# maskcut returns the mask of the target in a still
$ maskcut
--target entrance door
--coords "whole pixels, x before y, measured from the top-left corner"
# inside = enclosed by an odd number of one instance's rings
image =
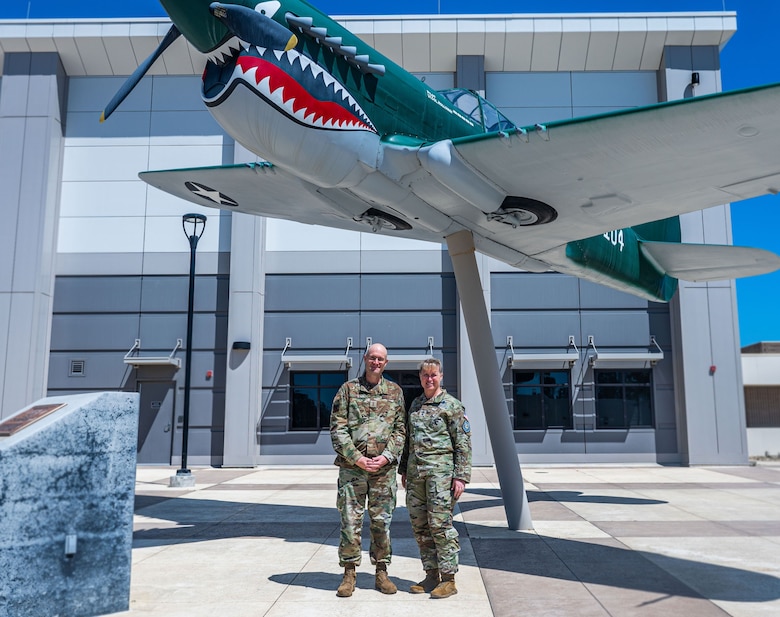
[[[174,381],[141,381],[137,383],[140,396],[140,404],[137,463],[171,465],[175,385]]]

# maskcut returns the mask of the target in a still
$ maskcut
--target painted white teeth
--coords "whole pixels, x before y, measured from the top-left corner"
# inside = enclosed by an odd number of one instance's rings
[[[257,79],[257,67],[251,66],[245,72],[239,64],[235,65],[231,80],[240,78],[256,88],[261,94],[290,116],[301,122],[317,128],[347,130],[360,130],[368,126],[372,126],[369,118],[346,88],[324,69],[306,57],[293,50],[288,51],[272,50],[279,63],[284,55],[291,67],[297,62],[303,74],[308,70],[315,79],[319,77],[330,92],[333,99],[340,99],[358,119],[345,119],[337,120],[323,117],[316,112],[305,107],[295,110],[295,99],[284,101],[285,86],[279,86],[271,93],[271,76],[262,77],[258,84]],[[229,57],[222,55],[227,46],[232,50],[244,43],[235,37],[210,56],[223,56],[221,64],[235,56],[231,50]],[[264,56],[268,49],[249,45],[248,47],[256,50],[259,56]]]

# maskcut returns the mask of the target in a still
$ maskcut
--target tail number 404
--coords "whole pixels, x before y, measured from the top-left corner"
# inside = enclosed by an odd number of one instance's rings
[[[622,253],[624,246],[624,233],[622,229],[618,230],[614,230],[604,233],[603,237],[613,245],[619,247],[619,249]]]

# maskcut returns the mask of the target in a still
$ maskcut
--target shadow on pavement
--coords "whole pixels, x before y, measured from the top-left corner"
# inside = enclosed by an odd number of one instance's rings
[[[475,534],[470,540],[485,582],[501,580],[500,574],[521,574],[682,597],[699,598],[704,597],[671,573],[679,573],[688,580],[706,580],[725,581],[722,585],[707,585],[712,591],[705,598],[719,601],[764,602],[780,599],[780,579],[762,573],[627,549],[614,538],[582,540],[562,539],[524,534],[516,538],[488,539]],[[134,537],[136,545],[164,545],[227,538],[281,538],[291,542],[313,542],[335,546],[339,536],[339,519],[335,508],[295,505],[257,504],[215,500],[163,498],[139,495],[136,499],[137,514],[158,520],[136,523]],[[338,585],[340,574],[299,574],[301,585],[331,589]],[[406,509],[399,505],[396,511],[391,532],[394,538],[412,537]],[[400,543],[394,547],[396,555],[419,559],[414,543]],[[652,500],[632,500],[591,497],[587,500],[602,503],[665,503]],[[460,507],[485,507],[496,500],[460,503]],[[578,494],[572,491],[563,491],[558,494],[565,499],[576,499]],[[278,574],[279,581],[288,584],[289,574]],[[467,533],[465,524],[455,524],[461,534]],[[361,573],[361,588],[371,574]],[[470,523],[476,532],[479,525]],[[490,491],[475,491],[486,495]],[[369,535],[364,527],[364,539]]]

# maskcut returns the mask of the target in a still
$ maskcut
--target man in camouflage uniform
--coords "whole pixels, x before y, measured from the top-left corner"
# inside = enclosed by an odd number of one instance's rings
[[[387,350],[382,344],[372,344],[364,355],[365,369],[364,375],[343,384],[334,399],[331,414],[330,430],[333,447],[337,454],[335,463],[339,468],[337,506],[341,516],[341,534],[338,554],[340,565],[345,568],[344,576],[336,594],[341,597],[351,596],[355,586],[356,575],[355,569],[361,562],[361,536],[364,509],[367,501],[371,538],[369,554],[371,563],[376,565],[375,588],[386,594],[396,593],[397,589],[387,575],[387,566],[391,560],[390,524],[396,503],[396,466],[404,447],[406,430],[404,397],[400,386],[384,378],[382,374],[387,364]]]
[[[424,393],[413,401],[408,413],[406,446],[399,465],[403,485],[407,491],[407,506],[426,575],[424,580],[411,587],[411,593],[430,593],[432,598],[446,598],[457,593],[454,577],[458,569],[459,544],[457,531],[453,525],[453,511],[456,500],[461,496],[471,476],[471,450],[470,427],[463,405],[440,386],[443,376],[441,361],[431,357],[421,364],[419,373]]]

